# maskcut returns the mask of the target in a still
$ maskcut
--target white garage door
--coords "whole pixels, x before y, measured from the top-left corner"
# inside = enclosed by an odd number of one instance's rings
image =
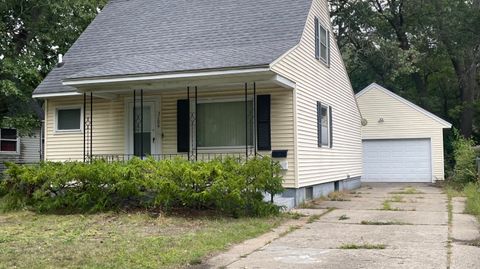
[[[432,177],[431,170],[431,152],[430,139],[399,139],[395,140],[363,140],[363,174],[362,181],[367,182],[431,182]]]

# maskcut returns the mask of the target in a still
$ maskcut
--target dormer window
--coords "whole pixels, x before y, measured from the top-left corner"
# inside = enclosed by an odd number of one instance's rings
[[[328,65],[330,64],[330,33],[324,25],[320,22],[318,18],[315,18],[315,53],[316,59],[317,59]]]

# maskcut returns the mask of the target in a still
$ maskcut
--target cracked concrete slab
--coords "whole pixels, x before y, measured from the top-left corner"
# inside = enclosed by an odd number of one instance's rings
[[[295,248],[275,245],[266,248],[254,253],[248,257],[232,264],[227,268],[332,268],[338,269],[349,268],[416,268],[421,269],[432,268],[446,268],[447,261],[443,249],[395,249],[373,250],[352,250],[330,249],[302,248]]]
[[[451,269],[480,268],[480,247],[471,246],[454,243],[452,246],[452,252]]]
[[[408,211],[396,211],[374,210],[335,210],[321,218],[319,221],[323,222],[342,223],[360,223],[363,221],[382,221],[386,222],[391,221],[398,221],[418,225],[447,225],[448,221],[448,214],[445,207],[444,212],[430,212]],[[339,220],[339,218],[344,215],[350,219],[345,220]]]
[[[373,225],[341,224],[316,222],[307,225],[275,241],[274,244],[279,245],[293,247],[297,246],[302,248],[309,247],[320,249],[325,249],[338,248],[344,244],[353,244],[357,245],[372,244],[381,244],[385,245],[389,248],[399,249],[404,248],[418,248],[427,247],[433,249],[445,249],[448,238],[448,226],[430,226],[400,225]]]
[[[480,239],[480,228],[475,217],[471,215],[461,214],[453,214],[452,225],[452,232],[451,237],[456,240],[471,240]]]
[[[454,213],[463,214],[465,211],[465,202],[466,198],[464,197],[454,197],[452,200],[452,212]]]
[[[427,184],[392,184],[370,184],[346,196],[349,201],[317,201],[313,204],[314,208],[296,210],[295,212],[306,215],[324,215],[319,219],[305,225],[238,259],[227,266],[227,268],[388,268],[416,268],[421,269],[440,268],[476,268],[480,262],[480,248],[465,245],[463,241],[455,241],[456,237],[463,240],[472,239],[479,234],[475,219],[463,214],[453,214],[453,223],[449,232],[447,204],[448,199],[441,189]],[[414,209],[416,211],[390,211],[378,210],[386,199],[390,199],[397,194],[391,193],[402,191],[408,186],[412,186],[423,193],[401,195],[405,201],[404,203],[390,202],[391,208]],[[449,234],[453,239],[449,264]],[[373,247],[384,244],[386,249],[365,249],[365,247]],[[341,249],[344,243],[359,249]],[[456,207],[458,213],[464,201],[458,200]],[[395,225],[364,225],[367,224],[383,224],[393,221]],[[338,208],[326,214],[326,208]],[[363,220],[370,223],[360,224]]]
[[[392,202],[390,204],[392,208],[404,210],[409,211],[416,211],[437,212],[444,212],[447,207],[447,201],[441,202],[442,201],[432,202],[426,203],[422,201],[423,202],[417,202],[413,203],[409,202],[402,203]]]
[[[328,209],[294,209],[290,211],[293,213],[297,213],[303,215],[309,216],[316,215],[320,215],[325,213]]]
[[[322,209],[332,208],[341,209],[369,209],[373,210],[381,208],[381,202],[373,200],[371,201],[360,202],[356,201],[324,201],[320,203],[315,203],[314,207]]]

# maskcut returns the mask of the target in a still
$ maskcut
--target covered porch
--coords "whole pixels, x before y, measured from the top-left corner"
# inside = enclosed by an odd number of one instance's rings
[[[157,160],[183,158],[193,161],[206,161],[231,156],[243,159],[271,154],[273,150],[293,155],[293,95],[294,83],[266,69],[264,70],[239,70],[227,73],[213,72],[206,74],[179,74],[156,78],[146,77],[65,81],[64,84],[77,88],[78,94],[82,99],[82,159],[86,162],[96,159],[111,161],[122,161],[137,157],[141,158],[152,157]],[[115,138],[115,146],[105,140],[108,133]],[[108,125],[116,125],[109,130]]]

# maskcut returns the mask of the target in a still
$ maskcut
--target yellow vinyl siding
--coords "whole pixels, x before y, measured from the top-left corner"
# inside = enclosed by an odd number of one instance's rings
[[[339,51],[331,29],[328,7],[325,0],[314,0],[312,6],[301,41],[297,46],[272,65],[272,70],[297,83],[296,94],[296,120],[298,156],[298,187],[313,185],[326,182],[361,176],[362,170],[362,153],[360,125],[361,119],[353,92]],[[332,106],[333,112],[333,148],[319,148],[317,144],[317,114],[316,101]],[[315,59],[314,18],[316,17],[330,29],[330,55],[331,63],[329,68],[319,60]]]
[[[126,154],[125,124],[127,124],[125,109],[125,100],[132,96],[120,96],[114,100],[109,100],[94,98],[93,125],[93,154]],[[259,88],[256,94],[271,94],[271,115],[272,149],[288,149],[288,158],[289,168],[284,175],[285,180],[284,187],[295,187],[295,171],[296,167],[294,158],[293,91],[281,88],[267,89]],[[46,102],[46,151],[46,159],[52,161],[83,160],[83,133],[55,133],[55,114],[56,108],[73,105],[83,105],[83,96],[76,97],[52,98]],[[177,137],[176,130],[177,118],[176,108],[178,99],[186,99],[186,89],[171,91],[164,91],[157,93],[149,93],[145,95],[144,101],[157,100],[160,96],[160,110],[155,111],[160,114],[160,127],[157,131],[156,137],[161,139],[161,154],[177,154]],[[207,98],[244,97],[244,92],[241,88],[237,90],[205,91],[199,90],[198,99]],[[271,152],[258,152],[263,155],[269,155]],[[87,116],[89,116],[89,109],[87,105]],[[250,88],[249,95],[254,93]],[[191,96],[193,99],[193,91]]]
[[[93,154],[120,154],[124,153],[124,106],[123,97],[113,101],[98,98],[94,98],[93,109]],[[56,132],[55,129],[56,120],[55,116],[57,108],[73,106],[78,106],[83,107],[83,95],[78,97],[58,98],[49,99],[47,103],[46,120],[46,133],[45,156],[48,161],[56,161],[83,160],[83,132],[68,133],[64,132]],[[87,105],[87,117],[90,117],[90,109]]]
[[[444,180],[444,174],[443,125],[437,121],[418,111],[406,104],[396,99],[379,89],[374,88],[359,96],[358,101],[362,113],[362,117],[368,121],[367,125],[362,127],[362,139],[398,139],[427,138],[431,138],[433,174],[435,180]],[[380,118],[384,119],[384,123],[379,123]]]

